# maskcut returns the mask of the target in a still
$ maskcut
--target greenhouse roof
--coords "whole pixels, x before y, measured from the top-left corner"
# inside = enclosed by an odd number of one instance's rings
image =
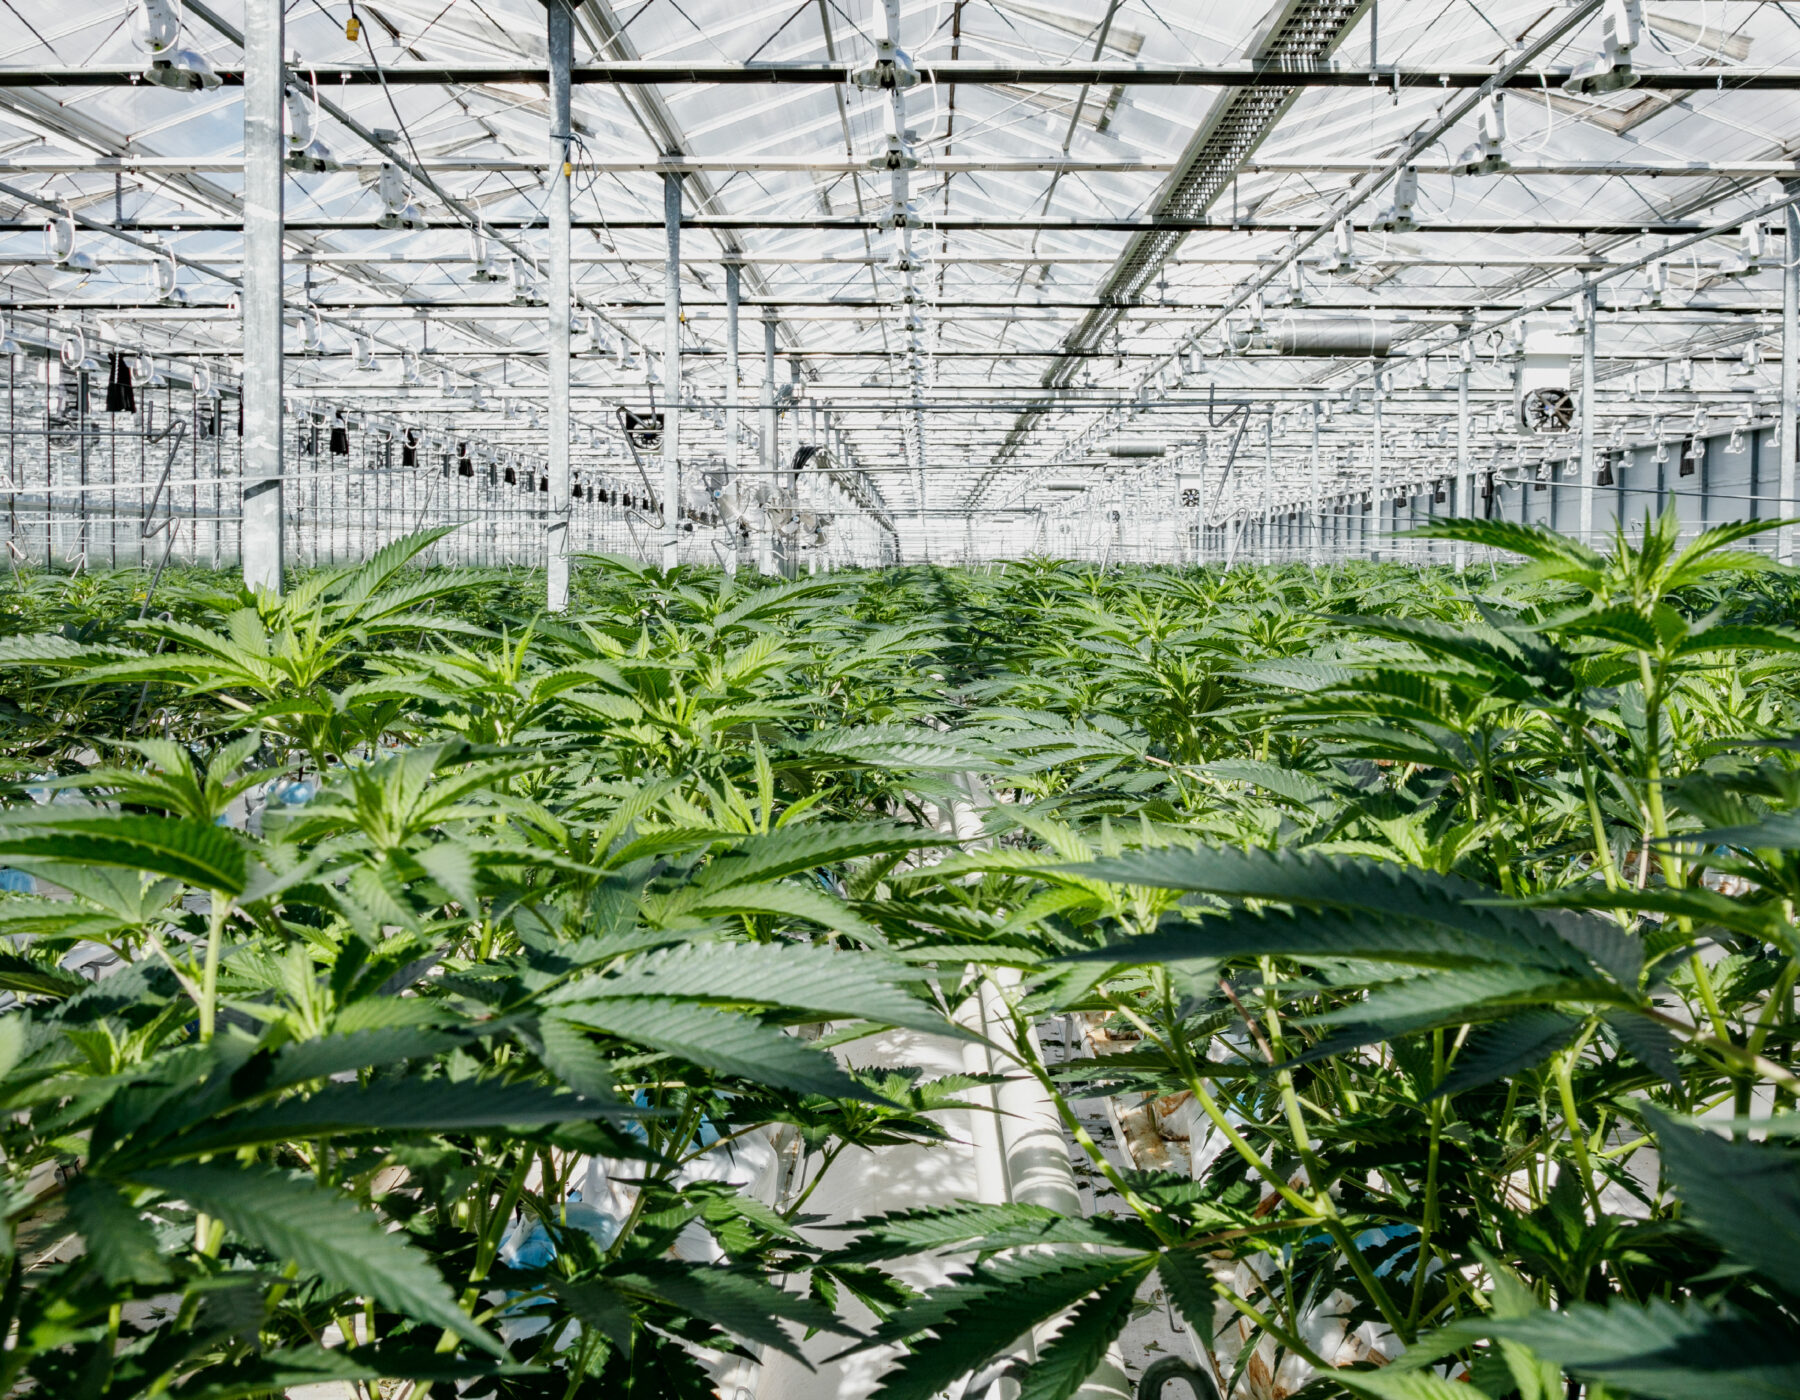
[[[665,180],[679,175],[684,457],[725,460],[727,283],[736,270],[746,424],[765,380],[766,335],[772,334],[775,393],[799,442],[828,441],[869,509],[897,519],[1078,508],[1079,489],[1108,473],[1175,474],[1268,448],[1284,490],[1318,466],[1331,490],[1364,481],[1367,429],[1353,410],[1384,404],[1388,477],[1424,479],[1443,461],[1469,345],[1472,453],[1486,460],[1534,460],[1555,446],[1501,412],[1515,379],[1488,369],[1502,346],[1567,331],[1585,293],[1597,309],[1603,433],[1643,437],[1656,414],[1717,401],[1753,417],[1776,392],[1774,364],[1756,346],[1779,330],[1785,179],[1797,178],[1800,23],[1785,6],[1738,0],[1497,4],[1289,0],[1270,9],[1151,0],[905,0],[896,8],[900,57],[882,67],[883,6],[820,0],[583,0],[573,17],[573,288],[584,327],[572,372],[578,462],[615,456],[615,409],[664,401]],[[546,397],[546,172],[552,168],[543,0],[303,0],[286,15],[291,120],[309,124],[337,170],[289,173],[286,196],[287,393],[541,451],[531,412]],[[244,0],[183,0],[180,39],[222,82],[186,93],[146,82],[143,24],[117,0],[11,3],[0,14],[0,250],[14,335],[51,343],[69,330],[231,379],[241,344]],[[1246,486],[1242,474],[1212,479],[1223,503]],[[67,216],[73,257],[43,231]]]

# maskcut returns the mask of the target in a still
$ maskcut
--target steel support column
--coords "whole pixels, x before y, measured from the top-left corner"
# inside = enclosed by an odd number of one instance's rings
[[[735,485],[739,466],[740,394],[739,336],[740,268],[736,263],[727,263],[724,268],[726,305],[726,469],[728,485]],[[727,575],[735,574],[738,561],[739,527],[734,523],[727,527],[730,532],[722,562]]]
[[[1263,471],[1260,486],[1260,510],[1261,518],[1260,535],[1261,561],[1265,566],[1273,563],[1272,540],[1272,493],[1274,462],[1273,441],[1273,413],[1265,419]]]
[[[777,425],[774,378],[775,372],[776,322],[766,317],[764,321],[764,347],[761,398],[761,424],[759,436],[759,463],[762,483],[767,489],[774,490],[778,448],[776,441]],[[764,524],[757,537],[758,566],[761,573],[770,574],[775,571],[774,537],[765,517]]]
[[[1591,546],[1593,542],[1596,474],[1594,457],[1595,393],[1595,357],[1597,326],[1597,301],[1591,289],[1583,293],[1580,303],[1584,318],[1581,367],[1580,411],[1579,509],[1577,534],[1582,543]]]
[[[1321,424],[1322,404],[1315,399],[1312,409],[1308,527],[1309,531],[1309,560],[1315,568],[1323,560],[1323,521],[1321,503]]]
[[[1383,475],[1383,434],[1382,391],[1385,377],[1378,377],[1377,386],[1373,401],[1373,416],[1371,442],[1371,501],[1370,522],[1365,531],[1363,543],[1368,558],[1373,561],[1380,561],[1384,486]]]
[[[1473,514],[1474,483],[1469,463],[1469,406],[1470,370],[1466,364],[1458,375],[1457,457],[1453,511],[1456,516],[1467,517]],[[1465,570],[1467,565],[1467,541],[1457,540],[1453,548],[1453,564],[1459,573]]]
[[[571,508],[570,443],[571,182],[568,173],[571,138],[570,69],[572,54],[572,20],[564,0],[549,0],[547,32],[550,106],[549,119],[550,168],[548,172],[549,276],[547,303],[549,402],[547,557],[547,607],[557,613],[568,609]]]
[[[665,340],[663,358],[665,390],[662,441],[662,480],[664,532],[661,566],[667,572],[679,562],[681,495],[679,450],[681,385],[680,344],[681,313],[680,268],[680,239],[682,195],[680,174],[671,172],[664,175],[664,218],[667,247],[665,269],[664,318]]]
[[[246,73],[243,108],[245,167],[243,205],[245,263],[242,302],[243,366],[242,518],[239,548],[245,585],[280,593],[283,586],[283,319],[283,194],[284,5],[281,0],[246,0],[244,41]]]
[[[1797,416],[1797,400],[1800,396],[1800,211],[1790,204],[1785,211],[1786,236],[1783,259],[1782,357],[1780,379],[1781,402],[1778,518],[1791,519],[1796,513],[1796,465],[1800,460],[1800,420]],[[1778,533],[1777,549],[1780,563],[1794,563],[1794,527],[1785,525]],[[1784,185],[1790,195],[1800,189],[1794,182]]]

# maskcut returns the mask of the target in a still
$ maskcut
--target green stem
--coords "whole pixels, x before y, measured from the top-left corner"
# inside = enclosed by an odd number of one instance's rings
[[[1434,1236],[1437,1219],[1439,1182],[1438,1177],[1446,1096],[1439,1094],[1432,1099],[1428,1116],[1428,1146],[1423,1208],[1420,1215],[1418,1252],[1415,1264],[1411,1303],[1408,1310],[1409,1326],[1416,1328],[1422,1303],[1428,1253]],[[1441,1028],[1433,1031],[1433,1083],[1442,1083],[1446,1069],[1445,1033]]]
[[[1566,1125],[1578,1169],[1582,1174],[1585,1190],[1597,1217],[1601,1211],[1598,1185],[1595,1178],[1585,1132],[1578,1113],[1572,1083],[1573,1065],[1581,1053],[1591,1031],[1591,1026],[1574,1045],[1557,1056],[1554,1062],[1555,1080]]]
[[[798,1198],[781,1214],[784,1220],[792,1221],[822,1181],[832,1165],[845,1148],[849,1146],[848,1141],[841,1141],[827,1150],[817,1172]]]
[[[1597,864],[1610,891],[1617,891],[1621,886],[1621,880],[1606,833],[1604,817],[1600,803],[1591,758],[1586,745],[1587,733],[1585,727],[1578,727],[1574,744],[1586,801]],[[1629,924],[1628,915],[1622,910],[1617,914],[1622,924]]]
[[[215,891],[210,900],[208,940],[204,963],[198,1014],[200,1039],[203,1043],[211,1040],[215,1032],[218,988],[218,976],[225,924],[229,915],[230,903]]]

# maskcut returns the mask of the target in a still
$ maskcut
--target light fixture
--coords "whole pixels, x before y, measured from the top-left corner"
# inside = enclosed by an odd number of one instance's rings
[[[877,227],[891,230],[918,229],[923,227],[923,222],[917,211],[916,205],[910,200],[893,199],[879,220]]]
[[[216,90],[222,82],[206,58],[194,50],[180,48],[181,26],[178,13],[168,0],[137,0],[132,9],[133,26],[138,43],[151,57],[143,76],[147,82],[175,91]]]
[[[79,248],[76,227],[72,213],[65,211],[51,218],[45,225],[45,248],[59,271],[75,273],[85,277],[97,271],[97,264],[91,255]]]
[[[1348,219],[1341,219],[1333,227],[1333,252],[1318,262],[1318,269],[1329,274],[1345,274],[1355,270],[1354,228]]]
[[[1476,140],[1466,148],[1451,168],[1451,174],[1466,176],[1485,176],[1503,172],[1511,167],[1504,153],[1505,123],[1502,93],[1496,91],[1483,99],[1476,109]]]
[[[1297,259],[1290,262],[1287,267],[1288,283],[1287,300],[1290,305],[1301,306],[1306,303],[1306,292],[1301,264]]]
[[[1730,278],[1742,278],[1753,274],[1761,269],[1765,256],[1765,240],[1763,227],[1759,222],[1753,221],[1742,226],[1739,233],[1738,246],[1728,254],[1720,269],[1723,276]]]
[[[1631,64],[1632,51],[1639,41],[1642,17],[1640,0],[1606,0],[1602,12],[1602,53],[1573,68],[1563,86],[1566,91],[1583,96],[1596,96],[1621,90],[1636,85],[1638,77]]]
[[[60,347],[59,357],[64,367],[80,372],[92,373],[100,370],[100,363],[89,353],[84,331],[77,327],[68,330],[65,334]]]
[[[298,88],[291,88],[286,92],[285,103],[288,120],[287,153],[283,161],[286,168],[297,173],[326,173],[338,171],[341,167],[316,133],[315,98],[310,103],[308,94]]]
[[[920,163],[908,139],[911,133],[891,133],[887,135],[884,151],[871,158],[867,167],[876,170],[898,171],[917,169]]]
[[[10,357],[24,354],[23,348],[13,336],[11,332],[10,322],[0,317],[0,356]]]
[[[546,304],[537,293],[534,276],[531,270],[522,260],[515,257],[509,261],[508,274],[512,305],[522,307]]]
[[[875,40],[876,52],[872,62],[851,71],[850,82],[860,90],[907,90],[919,82],[919,75],[910,58],[892,37],[880,37]]]
[[[425,228],[425,219],[419,208],[408,199],[405,174],[399,167],[389,163],[383,163],[378,174],[376,188],[384,210],[376,225],[384,229],[401,229],[413,230]]]
[[[162,250],[153,254],[149,267],[149,274],[152,292],[160,304],[178,308],[186,307],[189,300],[185,291],[179,285],[179,267],[172,252]]]
[[[1375,230],[1391,233],[1409,233],[1416,230],[1417,224],[1414,208],[1418,192],[1418,178],[1416,168],[1410,165],[1401,170],[1394,180],[1391,202],[1377,214],[1371,225]]]
[[[378,367],[372,340],[366,333],[356,332],[353,336],[354,357],[352,366],[358,371],[370,371]]]
[[[491,255],[485,238],[479,227],[470,229],[470,259],[474,265],[468,279],[472,283],[485,284],[497,283],[506,279],[493,268]]]

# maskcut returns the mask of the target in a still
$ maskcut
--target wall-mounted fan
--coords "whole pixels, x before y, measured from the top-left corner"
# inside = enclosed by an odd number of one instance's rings
[[[1567,431],[1573,423],[1575,414],[1575,401],[1567,389],[1553,386],[1530,389],[1520,399],[1519,419],[1521,428],[1532,433],[1559,433]]]

